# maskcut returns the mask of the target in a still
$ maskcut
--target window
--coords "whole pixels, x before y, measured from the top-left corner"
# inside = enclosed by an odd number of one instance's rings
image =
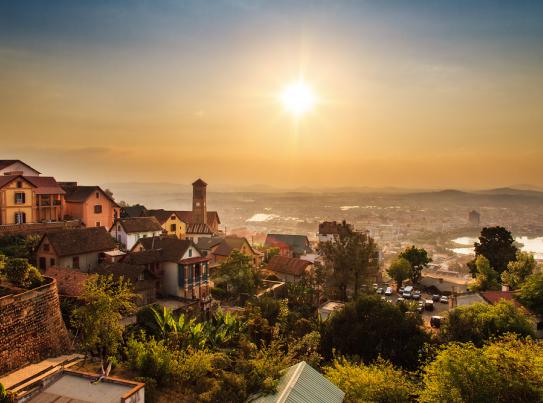
[[[17,188],[22,188],[22,183],[23,182],[19,181],[17,183]]]
[[[100,205],[95,205],[94,208],[94,213],[97,214],[101,214],[102,212],[102,206]]]
[[[139,276],[139,281],[143,281],[145,278],[143,271]]]
[[[171,220],[175,220],[176,218],[176,216],[173,216],[172,215]]]
[[[117,230],[118,231],[120,232],[121,231],[121,227],[122,226],[118,225]]]
[[[143,251],[143,248],[141,247],[139,247],[139,251]]]
[[[21,224],[26,223],[26,214],[24,213],[15,213],[15,223],[17,224]]]
[[[15,203],[18,204],[24,204],[25,202],[25,193],[15,193]]]
[[[55,266],[55,260],[56,259],[52,258],[50,260],[50,266]]]
[[[118,234],[118,241],[121,242],[121,236],[122,235]]]
[[[98,192],[95,192],[95,198],[99,199],[100,197],[100,192],[96,191]]]
[[[50,245],[48,244],[44,244],[44,248],[42,249],[46,252],[49,252],[50,250]]]
[[[79,256],[75,257],[73,257],[73,268],[79,268]]]
[[[193,274],[197,277],[201,276],[200,275],[200,266],[198,263],[195,267],[195,274]]]
[[[101,222],[97,221],[99,222],[95,222],[95,226],[98,227],[102,226],[101,225]]]
[[[189,257],[192,257],[192,249],[189,249],[188,254]]]
[[[171,224],[170,226],[170,230],[171,232],[175,232],[176,230],[176,224]]]
[[[147,234],[143,234],[142,237],[145,238],[147,237]]]

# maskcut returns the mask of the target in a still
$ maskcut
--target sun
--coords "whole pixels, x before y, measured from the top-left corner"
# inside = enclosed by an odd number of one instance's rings
[[[310,109],[315,102],[315,97],[312,90],[302,82],[298,82],[291,85],[284,90],[281,96],[281,100],[285,108],[297,115],[299,115]]]

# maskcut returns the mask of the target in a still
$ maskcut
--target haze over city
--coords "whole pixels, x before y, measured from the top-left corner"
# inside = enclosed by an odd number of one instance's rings
[[[60,180],[77,180],[81,183],[132,182],[169,182],[189,184],[198,176],[211,184],[268,185],[285,188],[357,186],[419,188],[488,189],[522,183],[542,186],[543,52],[543,3],[526,1],[456,1],[362,2],[340,1],[194,1],[99,1],[5,2],[0,5],[0,107],[1,158],[20,159],[43,169]],[[288,103],[286,92],[299,84],[309,100],[300,111]]]

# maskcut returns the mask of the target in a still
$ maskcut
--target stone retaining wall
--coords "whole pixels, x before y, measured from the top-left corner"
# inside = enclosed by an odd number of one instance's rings
[[[15,295],[10,295],[0,298],[0,375],[27,364],[63,354],[70,350],[70,344],[67,332],[61,317],[56,281],[52,278],[45,276],[46,284],[33,290]]]

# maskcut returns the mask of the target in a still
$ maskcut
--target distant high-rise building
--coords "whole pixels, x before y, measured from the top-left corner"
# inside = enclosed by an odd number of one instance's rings
[[[473,210],[473,211],[469,213],[469,225],[472,226],[479,226],[480,220],[480,214]]]

